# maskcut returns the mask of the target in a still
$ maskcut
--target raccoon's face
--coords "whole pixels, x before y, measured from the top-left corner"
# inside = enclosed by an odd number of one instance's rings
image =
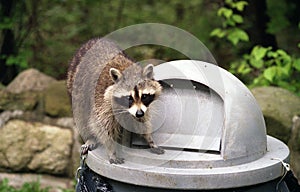
[[[153,80],[153,65],[150,64],[143,69],[139,68],[140,69],[130,69],[121,73],[119,70],[112,68],[110,71],[111,76],[115,82],[118,85],[113,95],[113,102],[124,109],[125,109],[132,115],[137,118],[142,118],[145,114],[148,109],[150,104],[158,97],[161,92],[161,85],[157,81]]]

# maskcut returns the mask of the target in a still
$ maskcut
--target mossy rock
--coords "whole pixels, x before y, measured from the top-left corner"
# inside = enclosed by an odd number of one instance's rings
[[[7,91],[13,93],[20,93],[30,91],[41,91],[48,87],[50,84],[56,81],[55,79],[47,75],[46,75],[35,69],[28,69],[23,71],[6,87],[6,89]]]
[[[48,125],[40,123],[35,123],[18,120],[11,120],[0,129],[0,156],[1,160],[0,165],[0,170],[3,171],[25,172],[29,171],[31,172],[44,173],[58,175],[67,175],[70,164],[70,160],[72,144],[72,130]]]
[[[20,110],[27,111],[34,110],[38,103],[39,99],[39,94],[38,92],[28,91],[20,93],[11,93],[7,91],[4,89],[0,89],[0,109],[1,111],[8,110]]]
[[[284,89],[276,87],[259,87],[251,90],[253,94],[257,100],[262,110],[265,120],[268,134],[277,138],[278,138],[287,144],[291,136],[292,119],[294,115],[300,114],[300,98],[294,94]]]
[[[59,81],[51,84],[48,88],[44,90],[44,110],[47,115],[54,117],[61,117],[72,116],[71,108],[70,99],[67,93],[66,85],[66,81]]]
[[[293,123],[291,139],[289,141],[289,147],[291,151],[290,161],[291,163],[292,169],[294,173],[299,180],[300,182],[300,163],[299,165],[300,159],[300,116],[295,116],[293,119]]]

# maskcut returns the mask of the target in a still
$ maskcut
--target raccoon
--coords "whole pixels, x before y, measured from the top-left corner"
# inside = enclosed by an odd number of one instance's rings
[[[78,65],[85,65],[82,59],[88,51],[93,45],[97,44],[97,53],[101,60],[100,64],[103,69],[99,75],[95,88],[94,101],[95,101],[88,118],[88,124],[85,128],[81,127],[77,128],[80,134],[86,142],[85,144],[87,148],[92,148],[100,144],[104,145],[109,158],[109,163],[119,164],[124,163],[124,159],[117,156],[116,151],[116,141],[120,135],[121,127],[127,126],[128,129],[140,134],[144,137],[148,144],[152,153],[163,154],[165,151],[154,143],[152,135],[152,127],[150,121],[149,110],[152,103],[158,98],[162,91],[162,87],[158,81],[154,80],[153,75],[153,65],[149,64],[143,68],[131,59],[114,43],[106,39],[100,38],[93,39],[84,44],[76,53],[70,63],[68,70],[67,87],[69,95],[72,97],[72,92],[74,80],[79,69]],[[109,54],[114,56],[109,58]]]

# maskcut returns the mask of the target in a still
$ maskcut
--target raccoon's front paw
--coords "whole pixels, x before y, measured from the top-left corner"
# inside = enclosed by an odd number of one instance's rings
[[[84,155],[88,153],[88,151],[92,151],[93,149],[97,148],[97,144],[85,144],[81,146],[81,154],[83,154]]]
[[[111,164],[123,164],[124,162],[124,158],[110,158],[109,161]]]
[[[150,150],[152,153],[159,154],[164,154],[165,152],[165,150],[163,148],[159,147],[152,147],[154,148],[150,148]]]

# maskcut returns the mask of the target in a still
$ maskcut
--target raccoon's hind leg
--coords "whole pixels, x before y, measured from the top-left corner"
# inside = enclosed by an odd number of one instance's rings
[[[120,164],[124,163],[124,158],[121,158],[117,157],[116,152],[116,144],[114,140],[110,139],[106,141],[105,145],[107,153],[108,153],[109,161],[112,164]]]
[[[119,135],[119,126],[121,125],[116,124],[112,124],[111,129],[104,132],[101,138],[102,139],[102,143],[104,146],[106,150],[106,152],[109,158],[109,162],[112,164],[120,164],[124,163],[124,158],[119,158],[117,155],[116,151],[117,139]]]

